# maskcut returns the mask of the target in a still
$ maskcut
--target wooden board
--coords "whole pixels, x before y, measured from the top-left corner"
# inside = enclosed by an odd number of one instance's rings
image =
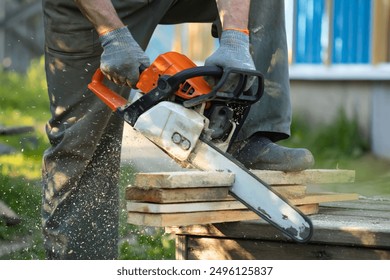
[[[146,189],[135,187],[127,187],[125,195],[126,200],[136,201],[140,201],[156,203],[163,203],[184,202],[199,201],[197,202],[208,201],[218,201],[226,199],[232,200],[233,198],[229,196],[227,187],[203,188],[192,188],[170,189]]]
[[[274,191],[278,193],[284,197],[288,199],[299,198],[303,198],[306,194],[307,187],[305,185],[301,185],[297,184],[295,185],[277,185],[271,186]]]
[[[269,241],[239,240],[220,238],[220,239],[197,236],[186,239],[185,257],[179,258],[183,255],[183,251],[177,253],[177,259],[196,260],[233,260],[237,259],[250,260],[371,260],[375,259],[390,260],[390,251],[382,248],[371,249],[358,246],[332,246],[321,244],[306,244],[304,245],[292,243],[285,243]]]
[[[134,186],[145,188],[191,188],[225,186],[231,186],[234,181],[234,174],[226,172],[208,171],[179,171],[175,172],[137,173],[135,179]],[[316,169],[312,169],[299,172],[290,172],[259,170],[250,170],[258,177],[270,185],[303,185],[312,184],[335,183],[349,183],[354,182],[355,176],[355,171],[351,170],[338,170]]]
[[[204,202],[182,203],[159,204],[155,203],[133,202],[131,201],[127,202],[127,211],[131,212],[150,213],[179,213],[198,212],[202,212],[226,210],[236,210],[247,209],[247,207],[238,201],[234,200],[229,201]]]
[[[137,173],[134,182],[134,186],[145,188],[190,188],[228,186],[232,185],[235,177],[233,173],[212,171],[192,171],[187,171],[168,172],[152,173]]]
[[[372,40],[372,64],[383,63],[387,63],[390,58],[390,36],[389,32],[390,22],[390,4],[389,0],[377,0],[373,2],[374,13],[372,13],[376,15],[373,17]]]
[[[364,204],[364,210],[373,210],[382,212],[387,214],[390,221],[390,198],[378,197],[361,197],[360,199]],[[324,208],[326,209],[330,208],[331,209],[339,209],[358,210],[362,210],[362,206],[361,203],[357,203],[356,201],[350,201],[352,202],[345,201],[347,202],[339,202],[325,203],[323,204]],[[360,213],[363,215],[366,213]]]
[[[299,205],[317,203],[324,203],[328,202],[345,201],[357,200],[359,199],[359,195],[354,193],[307,193],[305,197],[301,198],[295,198],[288,200],[294,205]]]
[[[271,185],[287,185],[300,184],[304,185],[311,184],[346,183],[350,183],[354,182],[355,178],[355,170],[323,169],[309,169],[304,171],[296,172],[270,171],[266,170],[251,170],[254,174],[267,183]]]
[[[200,212],[178,213],[165,213],[161,214],[133,212],[128,212],[127,221],[128,223],[136,225],[152,226],[157,227],[179,226],[221,223],[226,222],[232,222],[250,220],[257,220],[260,218],[255,213],[249,210],[222,210],[224,211]],[[309,215],[318,213],[318,204],[302,205],[298,207],[304,214]]]
[[[235,199],[229,195],[228,187],[209,187],[169,189],[155,188],[146,189],[132,186],[126,188],[125,196],[126,200],[159,203],[188,202],[193,202],[229,200]],[[289,199],[298,198],[303,198],[306,193],[306,186],[300,185],[294,185],[290,186],[276,186],[272,188],[281,195]]]
[[[235,200],[230,201],[201,202],[173,203],[165,203],[167,204],[152,203],[129,201],[127,203],[127,211],[131,212],[150,213],[167,213],[202,212],[212,211],[229,210],[235,209],[236,210],[248,208],[240,202]],[[291,199],[290,202],[294,205],[298,205],[315,204],[332,201],[337,201],[354,200],[358,199],[358,195],[353,194],[326,193],[328,194],[312,194],[308,195],[303,198],[299,198]]]
[[[386,248],[390,251],[390,211],[386,210],[390,208],[390,200],[382,201],[375,207],[377,201],[370,198],[361,198],[356,201],[351,201],[330,203],[326,203],[326,206],[321,206],[318,213],[310,217],[314,227],[314,232],[311,243],[320,243],[327,246],[361,246],[373,248]],[[202,236],[207,236],[216,238],[233,239],[237,240],[248,239],[254,242],[261,242],[258,240],[266,240],[279,241],[284,240],[283,236],[276,234],[279,232],[266,222],[259,220],[253,220],[234,223],[223,223],[211,225],[194,225],[183,227],[175,227],[167,228],[167,231],[179,235]]]
[[[258,219],[257,215],[251,211],[247,210],[232,210],[230,211],[200,212],[180,213],[176,213],[156,214],[150,213],[128,212],[127,222],[131,224],[138,225],[142,225],[159,227],[174,226],[180,226],[202,224],[208,224],[224,222],[229,222],[249,220]]]

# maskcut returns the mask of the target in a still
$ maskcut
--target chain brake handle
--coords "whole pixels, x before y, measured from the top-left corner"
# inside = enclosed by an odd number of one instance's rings
[[[263,76],[260,71],[252,70],[245,70],[247,69],[228,67],[223,69],[215,66],[211,66],[211,68],[218,68],[219,72],[218,75],[210,75],[206,73],[198,72],[199,76],[212,76],[220,78],[216,85],[212,89],[209,93],[184,101],[183,104],[186,107],[192,107],[208,101],[221,101],[229,103],[235,103],[248,105],[256,102],[262,97],[264,89],[264,80]],[[227,81],[230,77],[230,75],[239,75],[239,80],[237,84],[234,89],[228,92],[221,90]],[[245,91],[246,81],[251,77],[255,77],[257,80],[257,89],[253,86],[249,89]]]

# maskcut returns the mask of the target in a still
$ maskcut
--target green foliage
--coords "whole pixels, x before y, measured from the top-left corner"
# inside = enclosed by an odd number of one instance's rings
[[[322,129],[320,129],[316,138],[316,148],[319,154],[322,152],[325,156],[330,157],[351,157],[355,158],[361,155],[368,150],[368,145],[364,140],[359,130],[357,121],[351,120],[348,119],[344,111],[341,111],[338,117],[334,122]]]
[[[30,180],[23,177],[19,177],[9,176],[1,174],[0,177],[0,198],[7,203],[14,212],[18,215],[21,220],[19,224],[9,227],[5,225],[4,221],[0,221],[0,240],[11,242],[26,238],[34,240],[34,242],[32,246],[24,251],[23,256],[17,258],[24,259],[31,259],[38,255],[42,255],[43,249],[39,244],[41,243],[40,228],[40,215],[41,195],[40,186],[38,180]],[[13,259],[17,257],[7,256],[7,259],[11,258]]]
[[[44,130],[44,123],[48,120],[50,116],[45,77],[44,66],[44,62],[43,57],[32,62],[25,76],[14,72],[2,72],[0,76],[0,125],[13,127],[24,126],[31,126],[35,128],[35,132],[25,133],[20,135],[6,136],[0,137],[0,142],[13,147],[25,157],[36,162],[40,161],[42,153],[48,147],[48,142]],[[5,164],[3,159],[0,164]]]
[[[43,58],[32,61],[31,65],[26,74],[22,75],[14,72],[0,72],[0,125],[12,127],[25,126],[33,126],[36,131],[17,135],[8,136],[4,135],[0,137],[0,142],[12,147],[17,151],[13,154],[0,156],[0,197],[21,219],[20,224],[10,227],[5,225],[4,221],[0,222],[0,240],[7,242],[16,242],[22,240],[29,240],[32,244],[26,249],[2,258],[5,259],[44,259],[41,231],[40,211],[41,205],[41,160],[43,152],[49,145],[43,128],[50,115],[49,110],[44,69],[44,63]]]
[[[303,119],[295,118],[292,124],[292,138],[279,143],[283,145],[293,147],[305,147],[312,151],[316,162],[314,168],[345,169],[356,170],[355,184],[335,184],[334,186],[326,185],[325,191],[347,192],[345,193],[355,192],[361,195],[372,196],[381,196],[390,194],[390,161],[379,159],[369,153],[369,146],[359,129],[358,123],[354,120],[348,119],[344,111],[342,109],[336,118],[328,125],[321,126],[314,129],[307,124]]]
[[[9,206],[17,213],[22,220],[26,227],[27,228],[18,228],[17,230],[23,234],[30,230],[30,229],[39,228],[37,225],[39,224],[40,205],[41,203],[40,186],[37,181],[32,181],[27,179],[23,177],[17,177],[1,176],[0,179],[1,185],[7,187],[2,187],[0,192],[2,200],[6,201]]]
[[[2,72],[0,76],[0,124],[7,125],[23,124],[36,126],[46,121],[49,117],[49,104],[47,94],[44,69],[44,62],[43,57],[41,59],[32,61],[31,65],[28,70],[26,75],[21,75],[14,72]]]
[[[120,259],[131,260],[148,260],[175,259],[175,246],[174,239],[169,234],[165,234],[163,229],[159,228],[151,228],[135,227],[135,231],[131,232],[132,241],[125,240],[120,246]]]
[[[343,159],[354,159],[359,157],[368,152],[369,146],[360,131],[357,121],[349,119],[343,110],[340,110],[338,116],[328,125],[321,126],[314,129],[307,124],[306,122],[299,118],[294,119],[291,130],[293,134],[291,138],[282,142],[283,145],[294,147],[305,147],[311,150],[316,160],[317,166],[319,168],[336,168],[337,163]]]
[[[31,244],[32,245],[20,251],[14,252],[6,256],[4,256],[0,259],[7,260],[44,260],[45,258],[45,253],[43,247],[43,241],[41,237],[37,235],[35,235],[30,239]]]

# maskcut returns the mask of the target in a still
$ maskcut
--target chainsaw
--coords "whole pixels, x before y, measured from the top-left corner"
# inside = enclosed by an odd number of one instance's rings
[[[159,56],[148,68],[140,70],[141,74],[136,86],[140,92],[136,101],[130,102],[110,89],[103,83],[105,77],[99,68],[93,76],[88,88],[93,92],[108,106],[136,130],[185,167],[192,167],[207,171],[223,171],[235,173],[235,181],[228,191],[232,196],[294,241],[301,243],[309,241],[312,235],[312,222],[302,212],[273,190],[264,182],[231,156],[228,152],[249,111],[251,104],[259,101],[263,93],[264,83],[262,74],[258,71],[234,68],[222,68],[215,66],[197,66],[187,56],[174,52],[169,52]],[[233,89],[225,90],[223,85],[234,75],[237,82]],[[204,77],[212,77],[218,82],[212,87],[205,81]],[[255,79],[254,84],[249,90],[245,90],[245,85],[248,79]]]

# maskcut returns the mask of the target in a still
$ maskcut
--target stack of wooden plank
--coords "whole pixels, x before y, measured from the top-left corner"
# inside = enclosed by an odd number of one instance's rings
[[[168,226],[182,226],[198,224],[206,224],[259,219],[259,217],[244,205],[229,195],[229,188],[234,181],[234,174],[226,172],[208,171],[178,171],[174,172],[146,173],[138,173],[135,178],[134,183],[126,189],[126,194],[128,217],[128,223],[139,225],[163,227]],[[296,206],[304,213],[308,215],[318,213],[319,203],[359,199],[356,193],[331,193],[327,192],[313,193],[308,191],[308,186],[312,185],[336,183],[350,183],[354,181],[355,172],[351,170],[329,170],[314,169],[298,172],[291,172],[287,173],[279,171],[251,170],[254,174],[270,185],[273,189]]]

